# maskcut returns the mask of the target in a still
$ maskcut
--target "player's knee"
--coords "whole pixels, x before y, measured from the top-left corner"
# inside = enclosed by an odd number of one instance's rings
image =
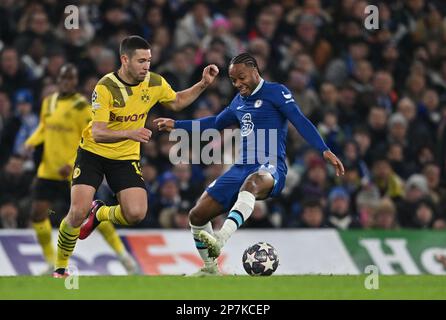
[[[190,225],[191,224],[195,226],[201,226],[207,223],[208,222],[203,213],[201,209],[197,206],[196,206],[190,211],[189,216]]]
[[[44,221],[48,216],[48,211],[43,209],[37,208],[32,208],[31,213],[31,221],[35,223]]]
[[[124,215],[127,222],[131,225],[137,224],[138,223],[144,219],[147,213],[147,206],[136,206],[136,205],[131,207],[124,211]]]
[[[245,181],[240,190],[241,191],[247,191],[253,194],[256,194],[257,190],[257,186],[256,177],[251,175]]]
[[[72,205],[70,209],[66,218],[65,218],[69,225],[73,227],[77,227],[81,226],[81,225],[85,219],[88,213],[90,208],[82,206]]]

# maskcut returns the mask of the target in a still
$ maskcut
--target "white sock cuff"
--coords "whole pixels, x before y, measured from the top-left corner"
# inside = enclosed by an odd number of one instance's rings
[[[213,234],[213,230],[211,222],[209,220],[209,222],[202,226],[198,226],[192,225],[189,221],[190,228],[191,226],[191,231],[194,235],[198,234],[201,230],[204,230],[211,234]]]
[[[235,210],[241,213],[245,222],[248,219],[252,212],[254,208],[255,202],[256,201],[255,196],[251,193],[247,191],[243,191],[239,193],[238,198],[235,204],[231,210],[231,211]]]
[[[256,202],[255,196],[251,193],[247,191],[241,191],[238,196],[237,202],[240,201],[244,202],[245,203],[251,207],[254,208],[255,200]]]
[[[244,208],[245,206],[248,208],[252,211],[254,209],[255,201],[256,201],[255,196],[251,193],[247,191],[243,191],[239,193],[238,198],[234,207],[238,204],[243,204]]]

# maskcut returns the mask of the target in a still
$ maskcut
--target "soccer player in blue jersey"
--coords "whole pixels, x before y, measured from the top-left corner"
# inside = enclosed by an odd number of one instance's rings
[[[284,186],[287,169],[285,161],[286,151],[287,120],[289,120],[308,143],[321,152],[325,160],[334,166],[337,176],[345,174],[342,162],[330,151],[314,126],[301,112],[290,92],[284,85],[265,81],[260,76],[256,60],[249,53],[243,53],[230,60],[229,75],[232,83],[239,92],[228,106],[219,115],[195,120],[174,121],[168,118],[161,118],[153,120],[161,131],[170,131],[174,129],[182,129],[191,132],[198,120],[200,132],[213,127],[220,130],[232,125],[239,125],[241,138],[240,149],[241,159],[207,188],[191,211],[189,217],[191,229],[197,249],[204,262],[204,267],[195,275],[214,275],[219,274],[216,260],[229,237],[248,219],[252,212],[256,201],[279,195]],[[211,219],[229,210],[229,214],[222,227],[217,233],[212,231]],[[254,136],[259,133],[274,137],[273,148],[267,143],[272,137],[267,137],[256,142]],[[257,151],[262,148],[265,156],[259,159]]]

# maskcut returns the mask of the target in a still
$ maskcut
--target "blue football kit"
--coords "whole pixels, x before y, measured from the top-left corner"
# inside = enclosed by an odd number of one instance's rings
[[[288,123],[288,119],[307,142],[321,153],[329,149],[313,124],[303,115],[287,87],[278,83],[267,82],[262,79],[257,87],[250,96],[243,97],[238,93],[229,105],[219,115],[193,120],[185,120],[175,121],[175,129],[183,129],[190,132],[199,126],[200,133],[207,129],[214,129],[221,130],[234,125],[239,126],[239,158],[231,168],[207,187],[208,194],[223,206],[225,210],[229,210],[237,200],[237,196],[243,183],[250,174],[258,172],[269,172],[273,177],[275,182],[269,196],[274,197],[279,196],[284,186],[287,172],[286,159],[286,142]]]

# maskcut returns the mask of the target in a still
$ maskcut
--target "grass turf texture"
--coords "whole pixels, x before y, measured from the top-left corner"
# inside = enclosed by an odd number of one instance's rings
[[[191,300],[198,299],[202,300],[275,299],[422,299],[446,299],[446,277],[426,275],[416,276],[401,275],[393,276],[379,276],[379,290],[366,290],[364,284],[367,275],[349,276],[334,276],[309,275],[305,276],[278,276],[266,277],[232,276],[197,278],[178,276],[80,276],[78,290],[67,290],[64,285],[65,279],[55,279],[43,276],[26,276],[0,277],[0,299],[116,299]]]

